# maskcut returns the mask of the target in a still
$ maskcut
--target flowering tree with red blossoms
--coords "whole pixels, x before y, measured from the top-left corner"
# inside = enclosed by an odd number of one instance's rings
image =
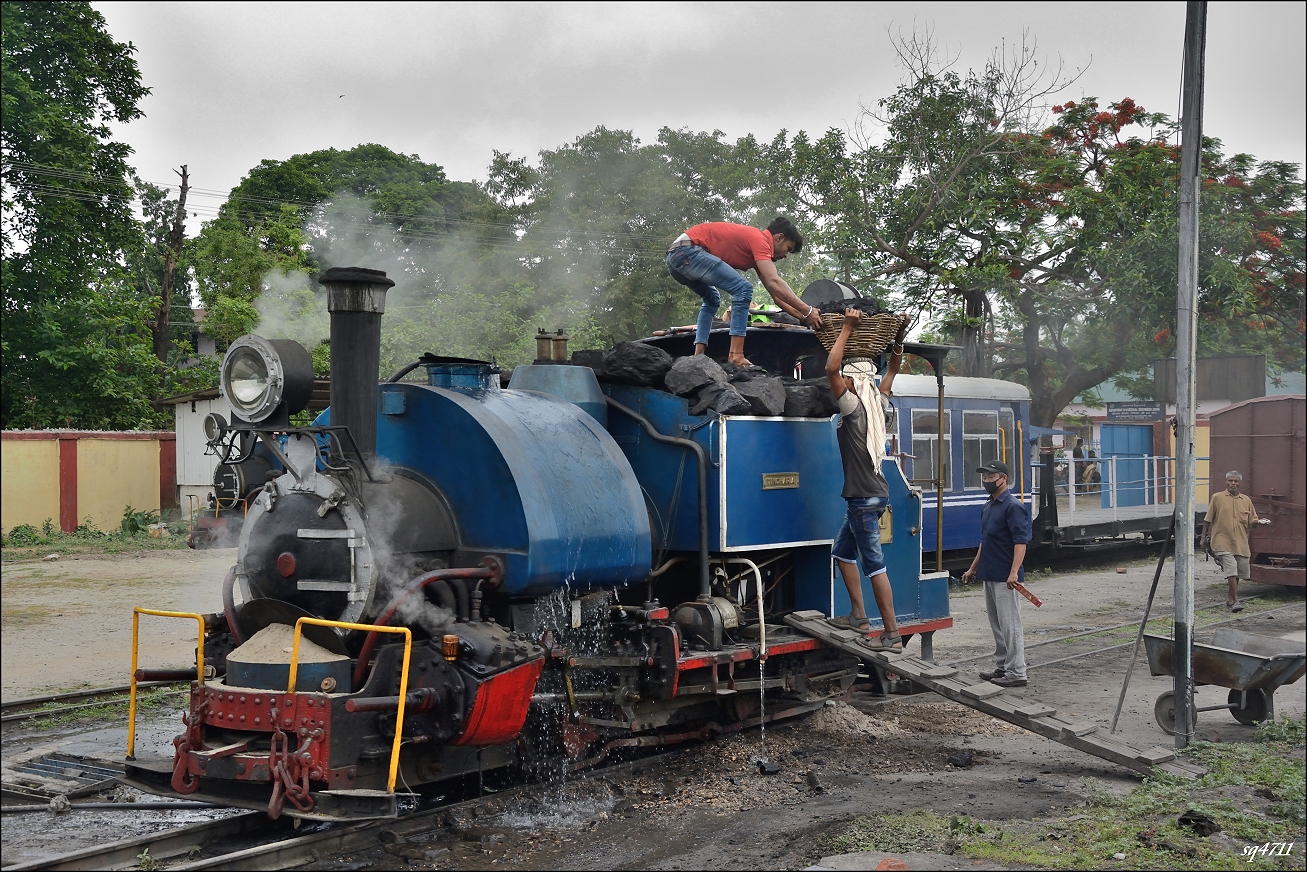
[[[819,139],[782,134],[758,150],[756,164],[765,181],[757,197],[769,207],[792,211],[813,229],[814,241],[848,278],[905,311],[923,313],[936,336],[962,344],[961,374],[1010,378],[1030,386],[1033,423],[1048,427],[1072,398],[1110,379],[1121,381],[1171,352],[1177,278],[1179,150],[1174,122],[1125,98],[1105,106],[1092,97],[1047,106],[1068,80],[1034,63],[1033,46],[996,54],[984,70],[961,75],[936,62],[929,40],[912,39],[896,46],[909,75],[897,91],[866,112],[862,121],[881,126],[880,135],[832,130]],[[1303,186],[1296,165],[1221,154],[1219,140],[1207,139],[1200,216],[1200,353],[1236,350],[1266,352],[1273,367],[1301,368],[1303,357]]]

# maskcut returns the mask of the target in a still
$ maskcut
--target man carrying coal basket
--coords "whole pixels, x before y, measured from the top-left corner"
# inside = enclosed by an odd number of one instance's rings
[[[893,382],[901,366],[906,322],[899,329],[885,373],[878,387],[875,382],[876,366],[867,358],[844,359],[845,346],[864,313],[856,307],[845,310],[842,327],[827,358],[826,373],[840,411],[837,434],[845,481],[842,495],[847,501],[847,513],[832,549],[850,598],[851,614],[829,620],[833,625],[866,633],[871,629],[862,593],[857,561],[871,581],[873,595],[884,624],[879,640],[862,640],[867,647],[886,652],[901,652],[904,646],[896,622],[891,589],[880,541],[880,519],[888,503],[889,487],[880,470],[885,456],[886,418]]]
[[[693,226],[674,240],[666,255],[666,261],[671,277],[695,292],[703,300],[696,325],[695,354],[705,354],[711,328],[724,292],[731,297],[729,330],[730,340],[728,361],[739,366],[750,365],[743,352],[753,293],[752,284],[737,272],[755,269],[763,285],[782,309],[814,329],[822,327],[820,313],[800,299],[776,271],[775,262],[802,250],[804,239],[791,220],[778,215],[765,230],[726,222],[711,222]]]

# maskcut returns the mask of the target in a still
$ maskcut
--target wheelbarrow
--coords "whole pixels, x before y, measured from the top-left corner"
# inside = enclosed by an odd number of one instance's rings
[[[1274,693],[1279,687],[1299,681],[1307,670],[1307,647],[1303,643],[1218,627],[1211,645],[1197,643],[1193,644],[1192,665],[1195,686],[1212,685],[1231,689],[1225,705],[1197,707],[1192,712],[1191,732],[1199,711],[1228,710],[1241,724],[1252,725],[1274,719]],[[1172,639],[1146,634],[1144,638],[1150,671],[1153,676],[1174,675]],[[1157,723],[1167,734],[1176,733],[1174,691],[1167,691],[1157,698],[1154,712]]]

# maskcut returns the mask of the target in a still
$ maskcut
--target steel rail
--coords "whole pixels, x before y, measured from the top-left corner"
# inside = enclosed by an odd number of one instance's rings
[[[7,714],[41,706],[51,703],[77,699],[83,699],[120,694],[125,695],[130,692],[130,684],[73,691],[18,699],[0,704],[0,710]],[[137,683],[138,688],[151,688],[187,683],[182,681],[147,681]]]
[[[166,861],[169,872],[176,870],[222,869],[227,870],[276,870],[293,868],[333,853],[378,847],[377,833],[384,828],[403,838],[441,828],[441,818],[451,810],[476,807],[491,798],[501,799],[521,795],[548,785],[528,783],[512,786],[492,794],[436,805],[404,816],[353,823],[343,822],[296,837],[292,823],[284,818],[273,822],[264,811],[253,811],[214,821],[209,821],[4,867],[3,872],[34,870],[124,870],[138,868],[139,856],[147,850],[152,858]],[[656,760],[684,752],[688,747],[684,745],[647,754],[639,759],[608,766],[598,766],[568,777],[573,782],[610,776],[629,768],[647,765]],[[249,845],[212,856],[185,860],[197,846],[213,845],[242,836],[262,836],[282,836],[264,844]]]
[[[1122,648],[1133,646],[1136,642],[1132,639],[1125,642],[1112,645],[1077,654],[1071,655],[1040,663],[1028,664],[1027,669],[1047,666]],[[1289,604],[1284,606],[1247,615],[1237,615],[1228,619],[1194,627],[1195,631],[1238,621],[1247,618],[1265,615],[1288,608],[1295,608],[1301,610],[1301,604]]]
[[[95,702],[64,706],[47,709],[33,709],[12,714],[7,714],[0,718],[0,723],[7,723],[61,716],[75,711],[96,709],[114,705],[129,704],[129,698],[125,695],[115,695]],[[187,688],[158,694],[155,698],[159,696],[171,696],[189,693]]]
[[[1137,620],[1126,623],[1085,631],[1025,645],[1026,650],[1062,642],[1078,638],[1116,631],[1122,629],[1139,626]],[[992,657],[992,652],[952,661],[941,665],[954,666]],[[1216,602],[1209,605],[1198,607],[1197,611],[1203,611],[1211,609],[1224,607],[1224,603]],[[1249,602],[1261,599],[1263,595],[1242,598],[1242,602]],[[1265,614],[1269,611],[1277,611],[1279,608],[1253,614]],[[1217,625],[1214,623],[1203,626],[1212,626]]]

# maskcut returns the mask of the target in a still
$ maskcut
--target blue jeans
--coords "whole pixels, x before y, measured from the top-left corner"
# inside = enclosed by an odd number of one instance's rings
[[[692,289],[703,301],[697,320],[695,342],[707,344],[713,320],[721,303],[720,290],[731,296],[730,336],[746,336],[753,291],[752,284],[730,266],[704,249],[696,246],[682,246],[667,253],[666,262],[671,276],[678,282]]]
[[[879,533],[879,520],[889,501],[885,497],[847,498],[848,510],[834,544],[833,555],[836,560],[847,563],[861,562],[862,570],[869,579],[886,571]]]

